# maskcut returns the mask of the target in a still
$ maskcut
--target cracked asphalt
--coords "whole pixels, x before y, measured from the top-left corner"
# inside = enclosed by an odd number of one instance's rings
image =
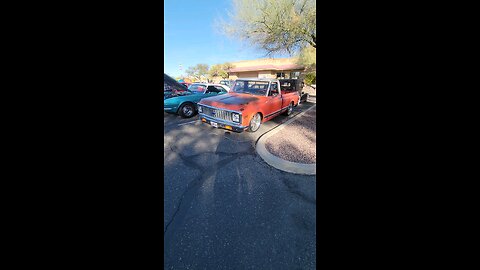
[[[164,269],[316,269],[316,176],[305,176],[286,173],[269,166],[256,154],[254,146],[259,137],[312,105],[306,103],[295,108],[295,112],[291,117],[280,116],[266,123],[255,133],[235,133],[213,128],[198,121],[198,117],[183,119],[178,116],[165,114],[164,119],[164,162],[165,166],[164,187]]]

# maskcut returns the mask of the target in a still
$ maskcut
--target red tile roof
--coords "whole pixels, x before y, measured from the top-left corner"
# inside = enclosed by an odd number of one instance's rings
[[[304,66],[299,65],[295,64],[288,64],[284,65],[259,65],[255,66],[239,67],[233,68],[228,71],[231,72],[240,72],[251,71],[270,70],[280,71],[285,70],[304,69]]]

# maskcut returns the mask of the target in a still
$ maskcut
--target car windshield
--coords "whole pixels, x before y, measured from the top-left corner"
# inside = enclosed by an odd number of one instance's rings
[[[232,91],[238,93],[249,93],[254,95],[265,96],[270,82],[264,81],[242,80],[238,80],[233,83]]]
[[[206,87],[205,85],[197,84],[192,84],[188,89],[193,92],[196,93],[203,93],[205,91]]]

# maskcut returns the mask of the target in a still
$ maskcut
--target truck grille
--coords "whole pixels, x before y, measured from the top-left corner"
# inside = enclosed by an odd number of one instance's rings
[[[220,119],[228,121],[233,122],[232,119],[231,112],[218,109],[213,109],[208,107],[202,106],[203,112],[203,114],[207,115],[211,117]]]

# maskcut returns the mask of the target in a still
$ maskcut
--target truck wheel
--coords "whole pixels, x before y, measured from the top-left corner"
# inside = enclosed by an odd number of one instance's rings
[[[285,111],[284,115],[288,116],[292,113],[293,109],[293,102],[291,102],[288,107],[286,113]]]
[[[254,133],[252,132],[256,132],[260,127],[261,123],[261,117],[259,113],[256,113],[252,118],[249,125],[248,131]]]
[[[191,103],[184,103],[179,109],[179,115],[184,118],[189,118],[195,115],[196,112],[195,109],[194,105]]]

